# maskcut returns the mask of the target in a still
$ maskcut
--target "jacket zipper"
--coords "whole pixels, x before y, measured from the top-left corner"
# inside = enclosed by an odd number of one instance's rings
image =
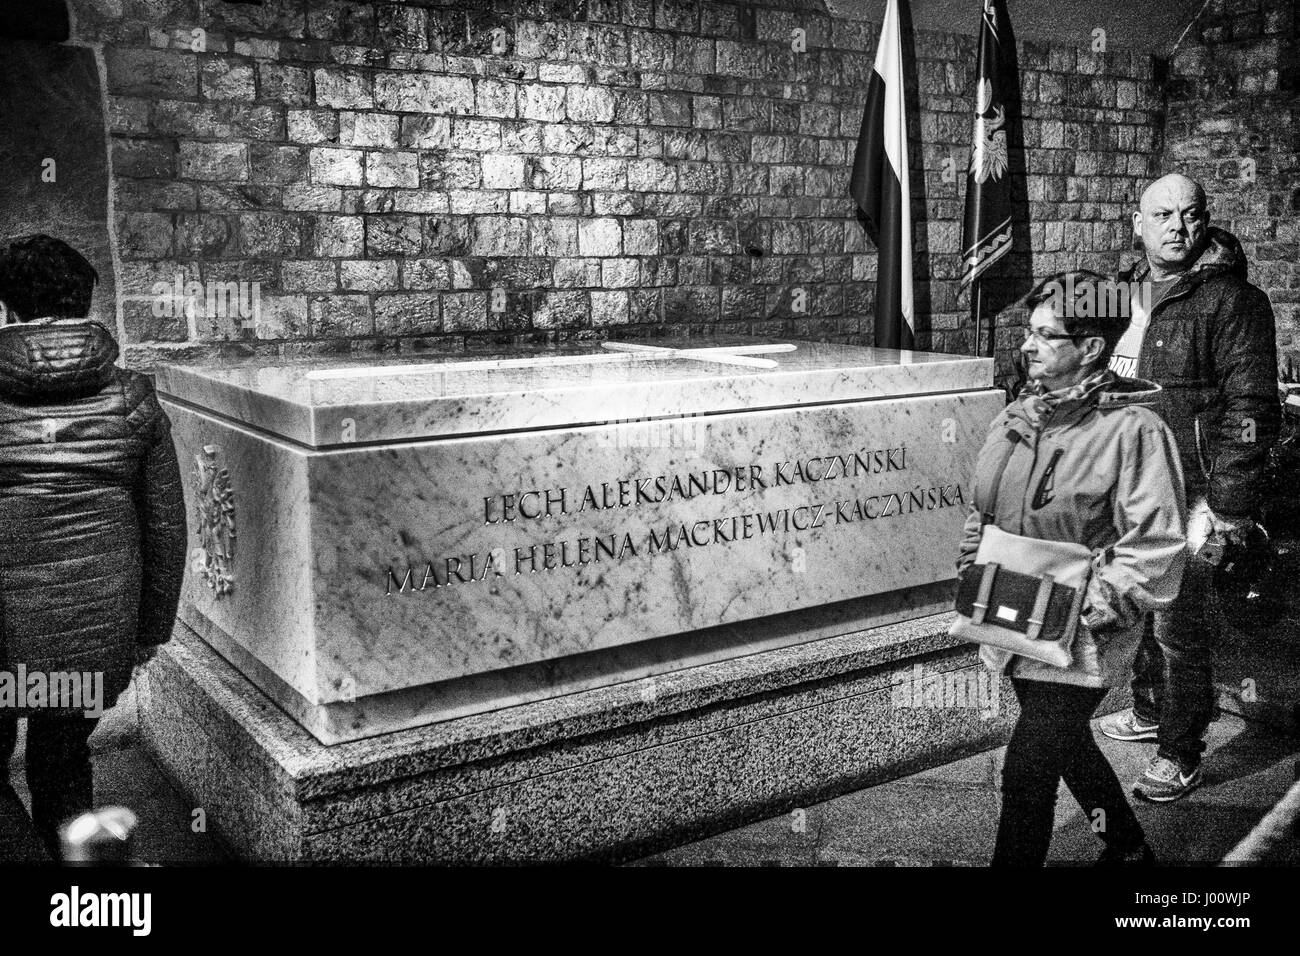
[[[1037,465],[1041,438],[1055,413],[1054,409],[1040,431],[1035,429],[1033,445],[1033,452],[1028,477],[1022,495],[1022,500],[1019,512],[1019,534],[1025,537],[1025,517],[1028,510],[1030,490],[1033,486],[1033,480]]]
[[[1168,294],[1153,306],[1147,318],[1147,324],[1138,358],[1137,368],[1135,374],[1140,376],[1146,373],[1150,362],[1151,340],[1150,336],[1157,312],[1169,303],[1179,300],[1191,294],[1200,283],[1197,283],[1172,292]],[[1149,268],[1144,275],[1150,276]]]

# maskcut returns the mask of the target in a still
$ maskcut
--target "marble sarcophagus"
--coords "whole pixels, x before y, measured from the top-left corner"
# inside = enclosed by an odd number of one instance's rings
[[[797,342],[695,340],[657,345],[608,343],[497,356],[404,356],[302,361],[259,359],[209,366],[164,366],[157,377],[187,481],[192,538],[181,620],[323,743],[353,740],[812,640],[818,629],[789,625],[791,614],[830,607],[863,627],[943,610],[981,436],[1002,404],[985,359]]]

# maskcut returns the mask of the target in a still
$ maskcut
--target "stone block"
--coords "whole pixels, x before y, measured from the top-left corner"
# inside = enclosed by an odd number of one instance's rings
[[[555,122],[563,120],[565,116],[565,87],[537,84],[528,84],[518,87],[518,114],[521,119]]]
[[[340,286],[344,292],[380,292],[398,289],[398,262],[394,260],[363,260],[345,260],[339,263]]]
[[[253,101],[256,96],[256,85],[253,64],[223,59],[212,59],[203,61],[200,77],[200,85],[202,96],[210,100],[224,100]]]
[[[401,117],[400,145],[408,148],[431,149],[448,149],[451,144],[451,124],[449,118],[441,116],[422,115]]]
[[[141,139],[133,140],[114,138],[111,143],[113,170],[116,175],[137,178],[170,178],[175,170],[175,148],[165,141]]]
[[[627,184],[629,189],[645,192],[675,192],[677,188],[677,168],[675,164],[671,164],[658,159],[637,159],[627,163]]]
[[[318,147],[310,150],[309,157],[309,164],[312,181],[319,184],[342,186],[359,186],[363,184],[363,164],[364,152],[356,149]]]
[[[587,191],[598,190],[615,190],[625,188],[627,184],[627,163],[620,159],[601,158],[597,157],[582,160],[582,189]]]
[[[488,329],[487,310],[487,294],[479,292],[464,292],[462,293],[445,293],[442,297],[442,326],[444,332],[465,332],[482,331]]]
[[[338,285],[337,268],[335,262],[312,259],[304,260],[285,260],[281,263],[279,284],[282,291],[290,293],[307,293],[318,294],[335,291]]]
[[[252,182],[283,184],[297,183],[307,178],[308,168],[307,159],[305,150],[295,147],[286,147],[263,143],[255,143],[250,145],[250,177]]]
[[[177,255],[190,256],[200,259],[222,259],[239,254],[239,234],[237,226],[229,217],[200,212],[177,217],[175,224],[175,249]]]
[[[528,224],[526,219],[502,216],[480,216],[473,221],[473,237],[470,246],[472,255],[493,256],[522,256],[528,254]]]
[[[554,291],[540,295],[534,307],[533,318],[533,327],[540,329],[575,328],[586,326],[588,318],[588,293],[579,291],[570,291],[558,292]]]
[[[639,260],[635,258],[612,258],[601,260],[601,283],[606,289],[632,287],[639,284],[640,276]]]
[[[401,262],[402,287],[413,290],[423,290],[446,289],[450,287],[450,271],[447,261],[438,259],[406,259]]]
[[[327,67],[314,70],[315,100],[318,105],[338,109],[361,110],[372,109],[376,106],[372,75],[368,72],[352,68]]]
[[[428,113],[440,115],[470,114],[474,112],[474,89],[470,78],[398,72],[378,74],[375,81],[375,100],[379,108],[395,112]]]
[[[609,90],[598,87],[571,85],[566,89],[566,115],[571,122],[611,122],[614,117],[614,97]]]
[[[130,49],[109,45],[105,50],[108,89],[112,94],[164,99],[193,99],[198,97],[198,57],[194,54],[175,51]]]
[[[366,252],[368,256],[380,257],[420,255],[423,246],[421,217],[417,215],[401,214],[366,215]]]
[[[339,130],[338,143],[343,146],[376,147],[396,148],[399,144],[399,116],[381,113],[344,111],[338,114]]]
[[[452,141],[458,149],[484,152],[499,149],[501,142],[501,125],[498,121],[456,118],[453,122],[452,131]]]
[[[366,170],[366,181],[368,185],[383,188],[393,188],[414,189],[420,187],[420,174],[417,154],[413,152],[391,152],[369,151],[365,154]]]
[[[579,225],[579,253],[584,256],[618,256],[621,251],[622,232],[619,220],[612,218],[598,218],[600,219],[580,220]]]
[[[449,194],[449,208],[452,213],[467,215],[502,213],[509,212],[509,193],[502,191],[480,190],[452,190]]]
[[[259,62],[257,66],[258,98],[265,100],[274,100],[289,106],[305,106],[310,103],[311,75],[307,69],[274,63]]]
[[[254,336],[259,339],[290,339],[307,335],[309,331],[309,310],[307,297],[303,295],[262,295],[254,322]]]
[[[309,306],[312,334],[321,337],[342,337],[368,335],[374,331],[374,322],[369,295],[332,295],[310,299]]]
[[[306,145],[311,145],[328,142],[337,142],[339,134],[339,123],[338,114],[332,110],[291,110],[287,111],[287,124],[288,136],[291,141]]]
[[[424,51],[428,45],[426,34],[426,12],[423,8],[387,5],[377,7],[377,37],[379,47],[388,50],[405,50]]]
[[[317,185],[306,183],[291,183],[285,187],[282,193],[282,204],[284,209],[294,211],[340,212],[343,204],[343,191],[336,187]]]
[[[327,258],[360,257],[364,251],[364,219],[360,216],[318,216],[313,219],[311,250],[313,255]]]
[[[213,181],[246,181],[249,177],[247,145],[240,143],[204,143],[184,142],[179,145],[179,173],[182,178]]]
[[[238,220],[244,255],[284,258],[299,256],[302,251],[301,220],[297,215],[274,213],[250,213],[239,215]]]
[[[440,331],[440,302],[436,296],[425,294],[395,294],[377,296],[375,302],[375,330],[377,334],[399,335],[432,334]]]
[[[171,215],[155,213],[119,212],[116,216],[116,231],[120,254],[125,258],[153,259],[166,258],[172,253],[175,226]]]
[[[529,190],[514,190],[510,192],[509,205],[509,210],[512,214],[529,215],[541,215],[547,212],[547,196],[545,192]]]
[[[519,189],[525,185],[525,161],[523,157],[499,154],[490,154],[482,157],[482,185],[489,189]]]
[[[514,118],[517,114],[514,84],[496,80],[483,78],[475,80],[475,95],[476,111],[480,116],[499,118]]]
[[[629,317],[629,297],[627,292],[619,291],[595,291],[590,294],[591,322],[594,327],[627,324]]]
[[[628,219],[623,222],[623,251],[630,256],[653,256],[659,254],[658,221],[651,219]]]

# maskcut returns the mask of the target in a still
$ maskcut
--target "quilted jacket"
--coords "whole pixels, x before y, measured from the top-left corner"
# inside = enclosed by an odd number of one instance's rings
[[[114,366],[119,350],[105,326],[82,319],[57,319],[0,327],[0,667],[13,673],[21,663],[30,672],[103,672],[103,706],[111,706],[130,680],[137,645],[157,645],[170,639],[184,568],[186,529],[180,476],[168,420],[147,377]]]
[[[1231,233],[1211,226],[1205,251],[1153,309],[1142,343],[1136,374],[1159,384],[1162,389],[1155,408],[1173,429],[1180,451],[1189,494],[1205,491],[1211,509],[1220,516],[1257,518],[1265,495],[1265,472],[1271,447],[1280,429],[1274,315],[1267,295],[1246,280],[1247,264],[1239,242]],[[1149,266],[1144,258],[1119,279],[1137,283],[1149,278]]]

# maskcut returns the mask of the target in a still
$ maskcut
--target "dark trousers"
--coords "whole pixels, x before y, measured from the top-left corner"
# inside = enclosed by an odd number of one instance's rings
[[[69,819],[91,809],[93,805],[93,779],[88,740],[98,722],[98,718],[89,718],[78,712],[52,712],[30,715],[27,721],[26,772],[32,807],[32,823],[47,852],[55,859],[59,858],[59,827]],[[18,801],[8,779],[9,765],[17,740],[17,717],[11,714],[0,714],[0,802],[11,807]]]
[[[1215,713],[1217,695],[1213,685],[1212,662],[1219,630],[1212,616],[1214,612],[1212,568],[1203,561],[1189,560],[1178,597],[1169,611],[1150,617],[1135,660],[1132,686],[1135,714],[1148,723],[1159,723],[1157,755],[1178,762],[1187,772],[1199,765],[1205,748],[1204,735]]]
[[[992,866],[1038,867],[1044,865],[1051,839],[1058,788],[1062,778],[1103,841],[1123,854],[1139,849],[1146,839],[1112,767],[1098,748],[1088,721],[1106,693],[1105,689],[1012,678],[1021,712],[1007,747],[1002,778],[1002,805]]]

